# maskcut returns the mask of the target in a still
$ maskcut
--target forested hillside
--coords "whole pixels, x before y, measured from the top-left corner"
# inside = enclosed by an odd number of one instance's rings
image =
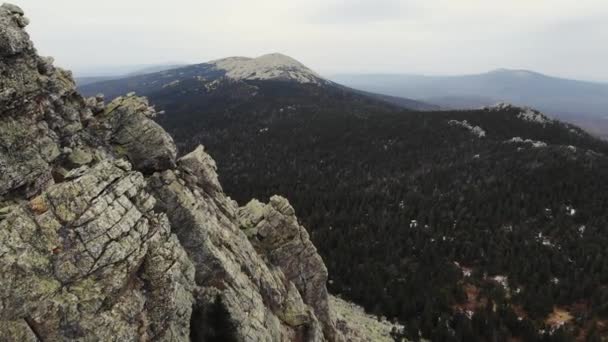
[[[186,146],[202,142],[217,156],[226,190],[240,202],[253,196],[267,197],[276,192],[292,197],[305,225],[313,230],[313,239],[323,255],[333,276],[330,289],[365,305],[372,312],[407,322],[407,337],[427,336],[437,340],[455,334],[462,340],[500,340],[512,335],[528,340],[558,327],[548,319],[562,310],[572,315],[572,324],[591,331],[595,320],[606,313],[608,272],[606,218],[608,174],[607,146],[576,129],[560,124],[531,122],[518,117],[520,109],[510,108],[498,111],[416,113],[387,113],[364,117],[341,112],[304,113],[296,108],[291,113],[279,110],[271,115],[234,110],[227,116],[181,117],[187,125],[175,125],[176,113],[169,114],[161,121]],[[466,121],[486,133],[481,137],[456,122]],[[572,337],[581,334],[581,330],[567,328],[562,333]],[[474,311],[473,320],[463,319]]]
[[[505,105],[474,111],[408,112],[339,87],[272,81],[240,81],[221,79],[213,84],[187,80],[146,94],[163,114],[157,120],[172,134],[183,152],[201,142],[216,158],[226,192],[241,203],[252,197],[267,198],[275,192],[289,197],[330,270],[330,290],[364,305],[369,312],[405,323],[405,330],[396,334],[415,340],[424,337],[437,341],[503,341],[513,338],[525,341],[595,340],[606,333],[608,302],[607,214],[608,200],[608,146],[576,127],[551,120],[537,112]]]

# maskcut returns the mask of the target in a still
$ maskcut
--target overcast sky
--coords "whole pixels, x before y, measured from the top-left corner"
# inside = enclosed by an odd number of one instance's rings
[[[171,0],[11,0],[23,8],[32,22],[28,29],[40,52],[55,57],[58,65],[77,70],[103,66],[136,65],[176,62],[192,63],[236,55],[253,57],[271,52],[280,52],[294,57],[322,74],[345,72],[373,72],[447,74],[475,73],[500,68],[529,69],[559,76],[608,81],[608,0]]]

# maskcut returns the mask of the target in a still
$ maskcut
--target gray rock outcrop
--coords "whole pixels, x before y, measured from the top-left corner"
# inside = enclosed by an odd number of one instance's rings
[[[149,190],[157,199],[157,210],[168,214],[174,232],[193,261],[196,269],[196,282],[199,287],[197,295],[200,304],[209,306],[218,294],[237,323],[238,336],[248,341],[319,341],[324,340],[318,321],[311,308],[305,304],[295,285],[287,279],[281,270],[267,264],[254,248],[237,224],[236,216],[237,206],[223,194],[217,180],[212,159],[199,148],[177,161],[178,168],[153,175],[149,181]]]
[[[0,319],[12,320],[23,318],[38,335],[50,340],[82,339],[109,340],[115,338],[134,340],[148,331],[139,331],[146,320],[159,325],[170,325],[177,335],[187,338],[189,330],[188,321],[181,319],[192,306],[193,268],[170,232],[168,221],[164,215],[153,212],[155,200],[144,189],[145,181],[141,173],[130,171],[127,162],[105,160],[90,168],[69,174],[65,181],[51,186],[41,194],[17,206],[0,224],[0,271],[5,276],[0,291],[0,302],[3,308]],[[147,300],[147,292],[164,304],[164,314],[155,321],[145,306],[156,304]],[[163,280],[167,276],[177,295],[173,298],[166,298]],[[155,268],[162,263],[158,256],[170,260],[169,267],[160,274]]]
[[[104,124],[111,129],[106,137],[110,142],[117,154],[125,157],[133,164],[135,168],[145,173],[149,173],[175,167],[175,161],[177,153],[173,139],[156,123],[149,119],[154,117],[157,113],[148,104],[147,99],[138,97],[133,94],[129,94],[124,97],[120,97],[112,101],[101,115],[105,120]]]
[[[335,320],[329,306],[326,285],[328,278],[327,269],[313,244],[310,240],[306,229],[299,224],[295,214],[295,210],[285,198],[274,195],[266,206],[255,199],[238,210],[238,214],[240,226],[249,237],[254,247],[264,258],[269,263],[281,269],[289,281],[293,282],[303,298],[304,302],[312,307],[318,319],[322,322],[325,335],[332,339],[336,339]]]
[[[52,59],[38,56],[24,28],[29,23],[19,6],[4,4],[0,8],[0,275],[0,341],[189,341],[194,330],[214,323],[199,318],[193,311],[210,307],[220,298],[235,329],[229,332],[239,341],[332,341],[349,339],[337,332],[326,288],[327,270],[303,227],[299,225],[294,210],[286,199],[274,196],[267,205],[254,201],[242,208],[223,193],[213,159],[200,147],[178,159],[173,139],[153,119],[155,112],[145,99],[130,93],[105,105],[102,95],[85,100],[77,93],[70,73],[53,66]]]

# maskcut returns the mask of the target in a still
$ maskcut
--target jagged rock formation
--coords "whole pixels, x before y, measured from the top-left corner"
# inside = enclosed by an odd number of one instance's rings
[[[168,214],[173,228],[196,267],[196,282],[199,287],[197,294],[200,303],[209,303],[219,293],[235,321],[240,323],[237,328],[244,340],[261,340],[265,341],[280,340],[324,340],[316,317],[310,308],[306,305],[293,283],[288,280],[281,270],[265,263],[236,223],[237,204],[224,196],[214,171],[214,163],[200,147],[179,160],[177,169],[154,174],[150,179],[149,184],[150,191],[158,198],[157,209]]]
[[[326,288],[327,270],[286,199],[274,196],[267,205],[254,201],[242,208],[224,195],[216,173],[215,161],[200,147],[179,159],[172,138],[150,118],[156,114],[145,99],[129,94],[105,105],[102,96],[84,99],[76,91],[70,73],[54,67],[50,59],[39,57],[23,28],[29,23],[17,6],[4,4],[0,9],[0,160],[0,285],[0,341],[119,340],[188,341],[192,326],[203,326],[211,323],[191,319],[193,310],[210,306],[219,296],[235,326],[234,336],[243,341],[330,341],[352,339],[337,330]]]
[[[256,200],[252,201],[244,207],[239,209],[238,215],[241,226],[250,238],[257,251],[271,264],[280,268],[288,279],[293,282],[307,304],[311,305],[316,315],[323,323],[324,333],[329,336],[335,337],[334,317],[329,309],[326,285],[328,274],[327,270],[322,260],[304,228],[298,224],[294,209],[285,198],[275,196],[270,199],[270,203],[265,205]]]

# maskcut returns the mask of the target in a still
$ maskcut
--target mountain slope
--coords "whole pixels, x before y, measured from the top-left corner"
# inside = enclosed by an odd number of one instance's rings
[[[608,240],[606,208],[608,197],[601,189],[608,186],[608,145],[576,127],[550,119],[537,111],[504,104],[479,110],[432,112],[409,112],[332,83],[300,82],[296,79],[258,79],[254,77],[226,77],[226,71],[207,64],[186,68],[170,75],[133,79],[132,88],[125,83],[106,84],[107,89],[135,90],[145,93],[163,114],[156,121],[173,134],[179,147],[186,150],[203,143],[216,157],[227,193],[238,201],[280,193],[291,197],[331,273],[330,289],[365,306],[372,313],[398,319],[406,325],[403,334],[414,340],[422,336],[438,341],[460,336],[467,341],[506,340],[513,337],[525,340],[568,339],[602,329],[607,320],[605,306],[608,263],[603,246]],[[243,58],[244,70],[251,61]]]
[[[103,83],[86,91],[136,91],[147,96],[162,113],[156,121],[173,134],[180,149],[187,150],[203,143],[216,157],[227,193],[239,202],[252,197],[267,198],[276,193],[288,195],[299,210],[300,218],[311,230],[311,237],[326,261],[331,275],[329,289],[364,305],[369,312],[394,318],[405,324],[403,334],[412,339],[450,340],[458,336],[465,341],[566,339],[602,329],[607,320],[605,306],[608,263],[603,246],[608,240],[606,208],[608,197],[601,189],[608,185],[608,145],[574,126],[555,121],[534,110],[504,104],[479,110],[432,112],[403,111],[395,106],[330,82],[313,78],[306,67],[298,66],[294,77],[281,66],[289,60],[252,72],[252,59],[234,58],[224,62],[223,69],[214,64],[203,64],[115,83]]]
[[[351,89],[354,91],[361,94],[395,105],[401,108],[406,109],[421,111],[436,111],[441,109],[441,107],[437,105],[419,101],[412,100],[407,98],[372,93],[356,89]]]
[[[404,96],[434,103],[446,108],[464,109],[475,108],[504,101],[524,106],[532,106],[549,114],[578,123],[585,123],[584,119],[591,118],[605,119],[608,115],[608,84],[578,81],[552,77],[530,71],[501,69],[477,75],[453,76],[384,75],[335,75],[332,79],[345,85],[369,91],[396,96]]]
[[[475,336],[466,340],[485,340],[493,330],[530,340],[538,338],[538,330],[543,329],[554,305],[582,319],[568,326],[564,333],[578,334],[605,315],[603,304],[607,294],[603,285],[608,280],[603,246],[608,240],[606,207],[608,198],[601,189],[608,185],[608,146],[575,127],[551,120],[533,111],[505,106],[476,111],[458,111],[414,113],[380,112],[357,116],[343,111],[317,113],[304,110],[290,114],[268,109],[251,111],[238,105],[213,112],[202,110],[183,121],[169,112],[158,121],[173,132],[182,146],[204,143],[215,154],[225,179],[226,190],[233,198],[266,197],[274,193],[287,194],[300,210],[300,217],[306,225],[312,227],[312,238],[327,262],[331,275],[330,289],[362,304],[373,313],[398,318],[407,325],[410,339],[419,328],[427,338],[447,333],[438,318],[448,319],[452,329]],[[479,320],[495,322],[472,330],[465,316],[468,311],[475,312]],[[483,305],[490,297],[502,310],[489,316]],[[467,289],[481,290],[473,299],[467,299]],[[492,279],[508,279],[510,291]],[[512,315],[525,319],[520,323],[511,323]]]
[[[299,62],[287,56],[275,53],[255,58],[233,57],[161,72],[93,83],[79,86],[79,90],[88,97],[101,93],[111,99],[128,92],[133,92],[153,98],[156,103],[159,98],[168,98],[171,103],[178,96],[182,102],[194,103],[202,101],[198,97],[207,97],[216,88],[220,87],[226,91],[234,88],[243,98],[246,87],[249,90],[249,97],[255,97],[257,89],[274,98],[282,98],[286,101],[298,98],[305,92],[309,93],[309,99],[314,103],[319,94],[330,93],[340,97],[359,98],[357,102],[367,102],[376,106],[385,106],[391,103],[393,107],[417,109],[436,109],[424,103],[403,98],[390,97],[353,90],[326,80]],[[279,82],[287,81],[292,84],[284,89],[274,86]]]

